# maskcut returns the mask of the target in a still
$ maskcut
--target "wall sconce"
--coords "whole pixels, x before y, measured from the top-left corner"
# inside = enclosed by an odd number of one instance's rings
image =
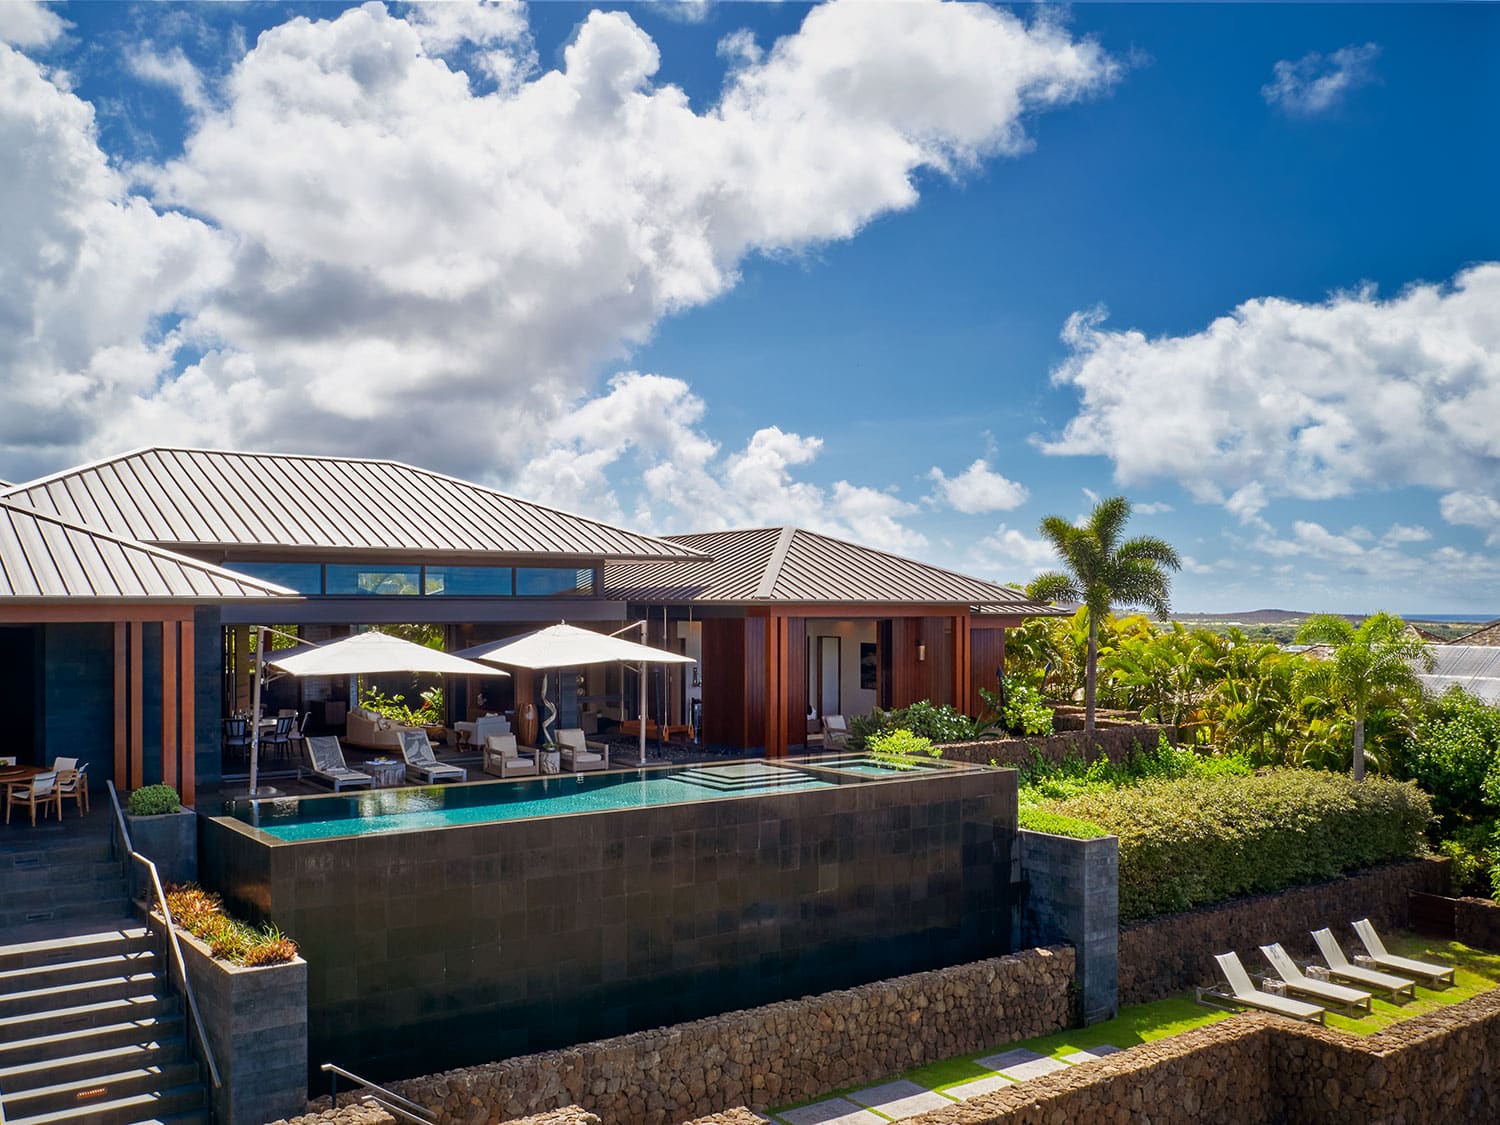
[[[924,643],[917,643],[917,660],[921,662],[925,661],[926,655],[926,647]]]

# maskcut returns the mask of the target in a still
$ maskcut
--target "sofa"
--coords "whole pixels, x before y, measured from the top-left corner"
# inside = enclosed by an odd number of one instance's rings
[[[344,741],[349,745],[370,749],[400,752],[401,736],[403,731],[423,730],[421,727],[404,725],[364,708],[354,708],[348,712],[346,733]]]

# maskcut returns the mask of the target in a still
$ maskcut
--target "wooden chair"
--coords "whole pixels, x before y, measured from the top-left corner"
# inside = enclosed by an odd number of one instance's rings
[[[59,800],[77,800],[80,816],[88,812],[89,802],[86,774],[87,763],[80,764],[78,758],[68,757],[57,757],[52,764],[58,775]]]
[[[57,818],[61,821],[61,797],[56,770],[35,775],[27,784],[11,784],[8,788],[6,804],[6,824],[10,822],[11,809],[18,804],[29,808],[32,827],[36,825],[36,812],[38,805],[42,806],[44,820],[47,808],[55,806]]]

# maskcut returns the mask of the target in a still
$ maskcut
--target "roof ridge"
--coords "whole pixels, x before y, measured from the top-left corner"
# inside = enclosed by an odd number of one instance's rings
[[[34,508],[9,497],[0,496],[0,507],[11,510],[32,518],[115,543],[120,546],[170,560],[175,563],[259,589],[271,596],[302,598],[296,591],[163,548]]]
[[[770,599],[779,580],[788,552],[799,529],[786,524],[779,529],[778,538],[763,572],[755,594],[757,599]]]
[[[854,546],[886,558],[936,571],[963,581],[980,583],[1013,596],[1015,601],[1022,602],[1027,601],[1024,591],[1015,589],[990,580],[964,574],[955,570],[888,551],[851,540],[840,539],[828,534],[807,529],[797,528],[795,532],[827,541]]]

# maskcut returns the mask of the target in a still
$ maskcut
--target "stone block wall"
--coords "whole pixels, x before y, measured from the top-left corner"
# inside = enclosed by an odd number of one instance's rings
[[[669,1125],[750,1105],[767,1106],[813,1098],[839,1087],[876,1081],[902,1069],[1057,1030],[1071,1023],[1074,956],[1070,948],[1035,950],[912,975],[610,1039],[393,1084],[394,1091],[437,1112],[440,1124],[501,1121],[575,1104],[614,1124]],[[741,1117],[708,1118],[736,1125]]]
[[[942,744],[943,759],[985,765],[993,762],[999,766],[1030,766],[1038,753],[1046,761],[1057,764],[1072,756],[1091,762],[1104,753],[1113,761],[1123,761],[1136,754],[1156,747],[1162,733],[1175,742],[1172,728],[1143,723],[1113,723],[1099,726],[1092,733],[1081,730],[1061,731],[1049,736],[995,739]]]
[[[1329,882],[1313,884],[1132,924],[1119,932],[1119,1002],[1123,1005],[1147,1002],[1217,979],[1213,955],[1235,950],[1252,972],[1264,962],[1258,946],[1280,941],[1294,956],[1311,956],[1315,951],[1310,935],[1312,930],[1330,926],[1346,948],[1353,937],[1350,922],[1368,916],[1378,928],[1402,928],[1407,922],[1407,894],[1412,891],[1444,894],[1449,884],[1449,860],[1423,859],[1388,864]]]
[[[1500,905],[1490,899],[1460,898],[1455,901],[1455,939],[1467,945],[1487,950],[1500,951]]]
[[[1020,913],[1020,947],[1067,942],[1076,949],[1079,1002],[1084,1023],[1096,1023],[1117,1013],[1118,907],[1118,841],[1115,836],[1084,840],[1025,830],[1018,832],[1018,851],[1025,890]]]

